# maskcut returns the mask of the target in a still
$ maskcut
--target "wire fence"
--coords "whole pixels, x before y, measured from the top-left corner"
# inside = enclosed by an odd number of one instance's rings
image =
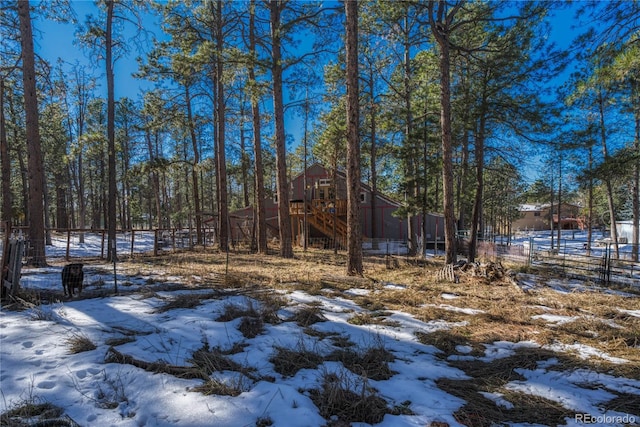
[[[521,265],[533,266],[544,271],[554,272],[566,277],[595,282],[605,285],[611,285],[628,286],[640,288],[640,270],[639,253],[640,249],[639,245],[625,244],[616,245],[610,242],[600,242],[596,241],[589,245],[583,240],[562,239],[553,244],[547,243],[539,243],[532,238],[520,244],[505,244],[486,242],[480,242],[478,246],[479,257],[495,260],[506,261]]]
[[[608,241],[596,241],[589,245],[582,239],[562,239],[551,244],[548,240],[531,238],[507,243],[479,241],[477,251],[477,258],[509,262],[517,265],[530,266],[567,277],[609,285],[613,284],[627,286],[640,287],[640,276],[639,247],[631,244],[615,245]],[[119,260],[141,256],[154,256],[196,250],[216,250],[218,246],[213,230],[206,230],[198,236],[194,230],[173,229],[119,231],[116,235],[116,252]],[[44,246],[47,260],[63,261],[97,259],[105,259],[107,255],[107,237],[105,230],[60,230],[50,232]],[[399,259],[414,260],[429,258],[439,260],[443,254],[444,242],[430,242],[422,254],[422,245],[416,256],[411,253],[409,242],[405,240],[377,239],[363,239],[363,255],[369,262],[382,263],[394,267]],[[307,243],[308,248],[344,254],[346,246],[329,238],[311,238]],[[228,248],[230,254],[248,254],[256,252],[256,241],[251,239],[229,239]],[[34,253],[34,248],[43,246],[33,244],[25,230],[15,229],[10,232],[13,238],[24,239],[24,261],[28,263],[30,259],[41,254]],[[268,245],[270,254],[277,255],[281,249],[277,239],[271,239]],[[296,240],[291,242],[297,254],[301,252],[304,243]],[[8,237],[3,230],[0,236],[0,246],[5,245]]]

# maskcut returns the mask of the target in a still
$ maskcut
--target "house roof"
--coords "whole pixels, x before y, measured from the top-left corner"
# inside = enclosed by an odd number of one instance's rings
[[[538,203],[534,204],[521,204],[518,210],[521,212],[537,212],[542,211],[551,207],[551,203]],[[562,205],[574,206],[578,208],[582,207],[578,204],[563,202]],[[554,206],[558,206],[555,203]]]
[[[533,212],[540,211],[551,206],[548,204],[524,204],[520,205],[518,210],[522,212]]]
[[[379,198],[392,205],[399,207],[402,206],[400,202],[378,191],[376,194]],[[307,167],[307,170],[317,166],[323,169],[328,173],[328,169],[318,162],[314,162],[313,164]],[[337,174],[340,179],[346,180],[346,173],[338,168]],[[370,193],[372,190],[370,186],[365,183],[361,181],[361,187]],[[293,180],[296,180],[304,175],[304,171],[294,177]]]

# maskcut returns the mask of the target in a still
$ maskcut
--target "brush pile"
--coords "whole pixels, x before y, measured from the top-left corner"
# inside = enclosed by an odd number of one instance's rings
[[[505,279],[512,283],[514,274],[511,270],[507,269],[499,262],[485,261],[487,262],[474,262],[460,261],[455,264],[449,264],[438,270],[436,275],[438,280],[459,283],[462,278],[466,278],[470,281],[488,284],[496,283]]]
[[[501,280],[507,273],[507,271],[500,262],[493,262],[490,261],[486,262],[477,262],[471,263],[465,262],[461,263],[457,266],[457,270],[462,274],[472,277],[481,278],[488,284]]]

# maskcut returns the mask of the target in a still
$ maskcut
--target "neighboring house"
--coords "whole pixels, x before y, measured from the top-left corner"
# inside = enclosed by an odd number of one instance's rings
[[[584,219],[578,215],[580,211],[581,207],[577,205],[566,203],[562,204],[560,210],[560,219],[558,219],[558,205],[544,204],[524,204],[519,206],[520,218],[514,221],[511,228],[516,231],[528,231],[549,230],[551,227],[551,218],[553,221],[553,228],[558,230],[558,227],[569,230],[584,229]],[[553,206],[553,217],[550,213]]]
[[[619,243],[626,243],[633,242],[633,223],[632,219],[627,221],[617,221],[616,226],[617,234]]]
[[[334,225],[337,240],[344,246],[346,239],[346,176],[342,171],[336,174],[336,186],[332,181],[331,172],[318,163],[315,163],[290,181],[290,210],[293,234],[296,243],[302,244],[304,233],[305,203],[306,201],[306,217],[309,228],[309,237],[311,242],[316,238],[326,242],[333,239]],[[407,240],[407,219],[394,217],[394,213],[402,204],[380,193],[376,195],[375,204],[372,201],[372,193],[369,186],[362,182],[360,195],[361,209],[361,229],[364,238],[399,240]],[[231,222],[231,238],[243,240],[252,237],[254,208],[250,206],[230,214]],[[278,236],[277,200],[270,198],[266,200],[266,215],[270,239]],[[441,216],[428,214],[426,220],[426,238],[430,241],[443,234],[443,221]],[[418,230],[422,220],[421,216],[417,216],[411,219]],[[375,206],[375,225],[372,220],[372,210]],[[305,174],[307,187],[306,194],[304,190]]]

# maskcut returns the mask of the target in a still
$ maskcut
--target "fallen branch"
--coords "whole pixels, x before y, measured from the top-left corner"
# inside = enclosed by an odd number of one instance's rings
[[[179,378],[188,379],[195,379],[210,380],[209,376],[200,369],[199,368],[170,365],[164,362],[149,362],[137,359],[131,356],[123,354],[118,351],[114,348],[110,347],[105,358],[105,363],[113,363],[128,364],[143,369],[148,372],[169,374]]]

